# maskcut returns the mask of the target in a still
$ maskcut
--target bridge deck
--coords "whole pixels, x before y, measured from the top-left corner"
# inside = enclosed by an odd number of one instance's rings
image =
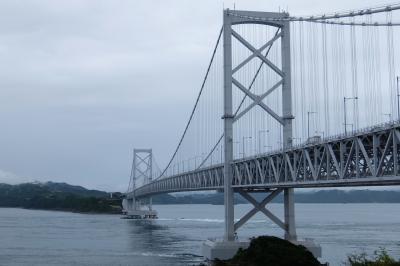
[[[355,132],[351,134],[327,138],[319,143],[307,143],[283,150],[237,160],[233,164],[233,177],[232,186],[237,189],[256,190],[272,189],[282,187],[302,188],[307,187],[373,186],[388,185],[400,185],[399,160],[400,124],[397,122],[384,124]],[[135,196],[136,198],[145,197],[157,194],[184,191],[215,190],[222,190],[224,181],[222,164],[211,166],[156,180],[127,194],[128,198]]]

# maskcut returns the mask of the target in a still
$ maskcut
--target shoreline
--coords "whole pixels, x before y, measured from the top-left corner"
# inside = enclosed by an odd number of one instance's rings
[[[88,214],[88,215],[92,214],[95,215],[93,214],[114,215],[122,215],[122,213],[100,212],[90,211],[92,212],[86,212],[76,211],[64,209],[50,209],[34,208],[16,207],[0,206],[0,209],[20,209],[24,210],[41,211],[62,212],[69,213],[84,214]]]

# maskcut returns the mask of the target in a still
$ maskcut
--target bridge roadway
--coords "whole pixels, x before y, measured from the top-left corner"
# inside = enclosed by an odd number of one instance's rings
[[[232,187],[237,190],[255,191],[260,190],[273,190],[279,188],[341,187],[346,186],[367,186],[400,185],[399,165],[400,161],[399,147],[400,141],[400,123],[397,121],[360,130],[349,134],[326,138],[318,143],[307,143],[286,149],[237,160],[233,161],[233,176]],[[172,176],[158,179],[127,194],[127,198],[135,197],[142,198],[164,193],[190,191],[223,190],[224,183],[223,170],[223,163],[183,173]]]

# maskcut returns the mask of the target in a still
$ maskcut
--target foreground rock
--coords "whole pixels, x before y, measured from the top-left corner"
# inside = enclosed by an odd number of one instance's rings
[[[213,265],[218,266],[237,266],[241,265],[252,266],[321,266],[320,262],[304,247],[300,245],[298,246],[293,244],[288,241],[276,237],[268,236],[261,236],[251,240],[249,248],[244,250],[240,249],[234,257],[230,260],[224,261],[216,260]]]

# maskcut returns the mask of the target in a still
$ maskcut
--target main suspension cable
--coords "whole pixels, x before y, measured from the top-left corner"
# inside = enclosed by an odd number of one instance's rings
[[[190,116],[183,133],[177,146],[169,162],[165,168],[157,179],[161,178],[167,170],[171,164],[175,157],[182,143],[193,117],[198,104],[204,88],[207,79],[217,50],[222,34],[223,30],[223,27],[221,27],[217,41],[213,51],[212,56],[210,61],[204,78],[198,95],[194,106],[191,112]]]
[[[205,163],[221,142],[223,138],[224,134],[222,132],[222,134],[217,142],[213,147],[212,149],[201,163],[196,169],[196,170],[201,168]],[[256,80],[256,79],[259,74],[264,63],[262,60],[249,86],[249,88],[248,90],[250,91]],[[247,94],[243,96],[243,97],[234,114],[234,118],[238,113],[239,111],[247,97]],[[267,57],[270,52],[271,49],[273,44],[271,44],[268,48],[266,52],[265,57]],[[280,29],[278,28],[275,34],[274,39],[279,33]]]
[[[355,11],[351,11],[339,12],[331,14],[326,14],[314,16],[310,16],[300,17],[291,16],[287,13],[282,13],[282,18],[268,18],[253,16],[249,16],[240,14],[234,11],[229,13],[229,15],[246,19],[250,19],[254,20],[274,22],[287,21],[303,21],[314,22],[323,21],[331,19],[347,18],[351,17],[368,15],[399,10],[400,10],[400,3],[390,5],[371,8],[368,8]]]

